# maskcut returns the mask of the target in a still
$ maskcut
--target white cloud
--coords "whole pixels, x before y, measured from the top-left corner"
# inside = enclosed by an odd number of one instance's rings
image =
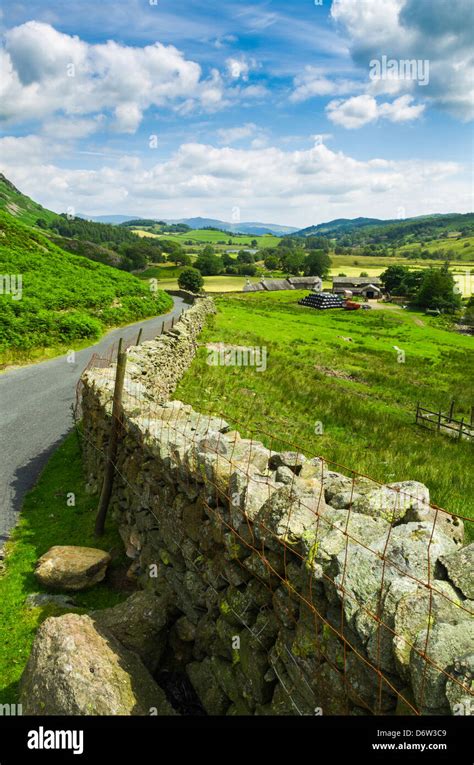
[[[45,121],[42,126],[41,134],[54,138],[58,141],[62,141],[73,140],[88,137],[100,129],[104,123],[104,118],[100,115],[91,119],[74,117],[70,118],[54,117]]]
[[[151,165],[136,157],[127,156],[91,170],[65,168],[59,164],[54,142],[31,136],[22,139],[5,138],[0,140],[2,171],[25,192],[45,205],[60,211],[70,207],[88,214],[121,212],[151,216],[176,217],[177,208],[183,216],[201,214],[228,219],[235,205],[241,207],[243,219],[272,219],[276,222],[303,225],[343,216],[372,215],[382,217],[395,217],[400,206],[404,207],[409,215],[456,210],[467,211],[469,207],[469,179],[459,175],[462,169],[455,163],[434,161],[394,161],[378,158],[362,161],[319,144],[302,151],[287,151],[271,146],[242,149],[195,143],[184,143],[168,160]]]
[[[345,79],[330,79],[322,69],[310,65],[305,67],[304,72],[296,77],[293,83],[294,89],[290,96],[290,101],[296,103],[302,102],[314,97],[332,95],[344,95],[359,90],[363,87],[361,83]]]
[[[474,114],[473,84],[474,80],[474,58],[472,44],[472,30],[474,26],[474,7],[471,0],[412,0],[365,0],[358,2],[351,0],[333,0],[330,15],[348,31],[350,51],[355,62],[368,71],[371,59],[379,59],[384,55],[396,60],[406,60],[429,61],[429,84],[417,87],[416,81],[389,79],[381,80],[369,89],[371,93],[412,93],[416,87],[418,96],[464,120],[472,118]]]
[[[250,137],[254,135],[257,129],[256,123],[247,123],[243,125],[230,128],[223,128],[218,130],[217,132],[219,140],[222,144],[232,144],[236,142]]]
[[[413,96],[407,95],[401,96],[390,103],[388,102],[378,104],[375,98],[367,93],[344,100],[334,100],[327,105],[326,111],[331,121],[348,129],[357,129],[365,125],[376,121],[380,118],[384,118],[392,122],[404,122],[416,119],[422,114],[425,108],[424,104],[413,104]]]
[[[226,61],[226,66],[229,77],[239,80],[240,79],[247,81],[251,70],[256,68],[256,63],[254,59],[248,59],[243,55],[238,58],[234,57],[229,57]]]
[[[208,79],[203,78],[201,67],[195,62],[188,60],[174,47],[157,43],[140,48],[122,45],[112,41],[101,44],[88,44],[77,37],[61,33],[48,24],[31,21],[7,31],[5,38],[5,46],[1,53],[2,76],[0,117],[9,124],[34,119],[41,119],[57,114],[84,116],[112,111],[115,115],[115,129],[130,132],[136,131],[144,111],[151,106],[176,106],[185,102],[192,108],[198,105],[206,109],[215,109],[223,99],[223,85],[218,72],[212,72]]]
[[[349,129],[356,129],[376,120],[378,115],[377,104],[376,99],[369,95],[361,95],[344,100],[335,100],[330,102],[326,107],[326,111],[330,120],[334,123]]]
[[[413,97],[409,95],[403,95],[396,99],[391,103],[385,103],[380,105],[378,109],[380,116],[385,117],[392,122],[401,122],[410,121],[418,118],[423,112],[425,108],[425,104],[413,104]]]

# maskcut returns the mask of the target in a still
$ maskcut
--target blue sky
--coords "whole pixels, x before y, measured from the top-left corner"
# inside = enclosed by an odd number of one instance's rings
[[[0,166],[21,189],[52,209],[94,214],[114,213],[175,218],[202,215],[229,220],[255,220],[301,226],[335,218],[368,215],[389,218],[472,209],[473,4],[468,0],[354,0],[231,2],[184,0],[124,0],[66,3],[56,0],[4,3],[2,60]],[[393,63],[377,80],[369,77],[373,60]],[[409,77],[403,75],[403,62],[413,62]]]

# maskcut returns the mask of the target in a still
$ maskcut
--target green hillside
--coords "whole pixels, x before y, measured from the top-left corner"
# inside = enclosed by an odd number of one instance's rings
[[[22,193],[0,172],[0,210],[7,212],[18,220],[26,224],[35,225],[38,219],[42,219],[49,224],[55,221],[57,214],[43,207]]]
[[[423,216],[397,220],[376,220],[367,218],[347,219],[340,219],[306,228],[292,235],[298,237],[304,237],[322,235],[333,238],[340,244],[347,246],[370,244],[380,244],[401,245],[416,242],[420,243],[436,239],[444,239],[454,236],[468,236],[474,234],[474,213],[460,214],[454,214]]]
[[[41,348],[62,348],[97,338],[109,326],[131,323],[142,318],[160,314],[169,310],[172,300],[165,292],[151,293],[147,285],[130,274],[64,251],[50,241],[44,234],[25,225],[7,213],[0,212],[0,337],[0,363],[31,357],[33,352]],[[21,299],[16,299],[11,285],[19,283],[9,278],[22,279]]]

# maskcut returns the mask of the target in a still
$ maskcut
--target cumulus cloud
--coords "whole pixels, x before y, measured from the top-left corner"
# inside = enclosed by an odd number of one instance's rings
[[[302,102],[314,97],[332,95],[344,95],[359,90],[363,87],[361,83],[345,79],[332,79],[320,68],[309,65],[304,68],[303,73],[295,77],[293,84],[294,88],[290,96],[290,101],[296,103]]]
[[[237,79],[248,80],[249,73],[251,69],[255,68],[255,62],[247,60],[244,56],[239,57],[241,58],[231,57],[226,60],[226,66],[228,75],[232,78]]]
[[[217,131],[220,143],[228,145],[255,135],[257,128],[256,123],[246,123],[246,124],[239,126],[228,128],[222,128]]]
[[[432,102],[436,106],[464,120],[474,117],[473,97],[474,63],[472,32],[474,25],[474,7],[471,0],[414,0],[365,0],[361,3],[350,0],[333,0],[331,11],[332,18],[344,28],[348,36],[351,53],[355,62],[368,71],[371,60],[378,59],[385,55],[392,59],[405,60],[429,61],[430,80],[426,86],[417,88],[417,95]],[[378,81],[376,86],[371,86],[370,93],[402,93],[413,92],[416,82],[392,77]]]
[[[102,212],[126,212],[148,216],[174,217],[178,208],[183,215],[210,214],[227,219],[235,205],[241,207],[243,216],[252,219],[269,215],[276,221],[304,225],[330,218],[368,214],[395,218],[400,205],[406,209],[407,215],[467,209],[469,180],[458,176],[461,167],[451,162],[393,161],[377,158],[361,161],[342,152],[332,151],[320,142],[303,151],[287,151],[271,146],[245,149],[197,143],[184,143],[168,160],[151,165],[136,157],[125,157],[92,170],[81,170],[62,167],[55,155],[53,142],[48,146],[45,140],[33,136],[24,138],[5,138],[0,140],[2,171],[23,190],[44,204],[60,211],[72,207],[87,214]]]
[[[401,96],[393,101],[379,104],[371,94],[364,94],[344,100],[334,100],[327,105],[326,111],[331,121],[348,129],[356,129],[376,121],[380,118],[385,118],[390,121],[400,123],[416,119],[424,112],[425,104],[414,104],[412,96],[408,95]]]
[[[187,59],[174,46],[157,43],[140,48],[122,45],[112,41],[98,44],[89,44],[76,37],[59,32],[48,24],[31,21],[7,31],[4,47],[0,52],[2,73],[0,118],[9,124],[30,119],[43,119],[55,114],[82,116],[112,112],[115,118],[115,129],[125,132],[134,132],[140,124],[144,111],[151,106],[177,106],[187,102],[188,108],[198,105],[206,109],[215,109],[223,99],[223,85],[218,72],[214,71],[209,78],[204,78],[200,65]]]

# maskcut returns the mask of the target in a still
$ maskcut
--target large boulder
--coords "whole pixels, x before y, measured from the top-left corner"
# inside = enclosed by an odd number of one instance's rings
[[[473,543],[451,554],[442,556],[440,560],[447,570],[448,576],[455,586],[460,589],[464,596],[469,599],[474,599],[474,543]]]
[[[160,598],[148,591],[141,591],[133,594],[122,603],[110,608],[90,613],[91,617],[97,625],[113,635],[122,645],[138,654],[147,668],[152,672],[156,670],[166,646],[167,600]]]
[[[74,546],[54,546],[38,560],[35,571],[35,575],[44,586],[56,589],[62,589],[76,591],[89,588],[104,579],[108,565],[111,559],[109,554],[100,549]]]
[[[450,711],[446,695],[448,679],[454,678],[453,670],[460,658],[474,651],[474,620],[461,622],[455,625],[444,623],[435,624],[432,629],[419,631],[411,657],[410,666],[413,690],[417,704],[421,710],[432,714]]]
[[[38,630],[29,659],[21,680],[20,695],[24,713],[28,715],[128,715],[174,715],[174,711],[167,701],[164,693],[155,682],[137,655],[120,644],[118,640],[96,624],[87,615],[67,614],[60,617],[47,619]]]

